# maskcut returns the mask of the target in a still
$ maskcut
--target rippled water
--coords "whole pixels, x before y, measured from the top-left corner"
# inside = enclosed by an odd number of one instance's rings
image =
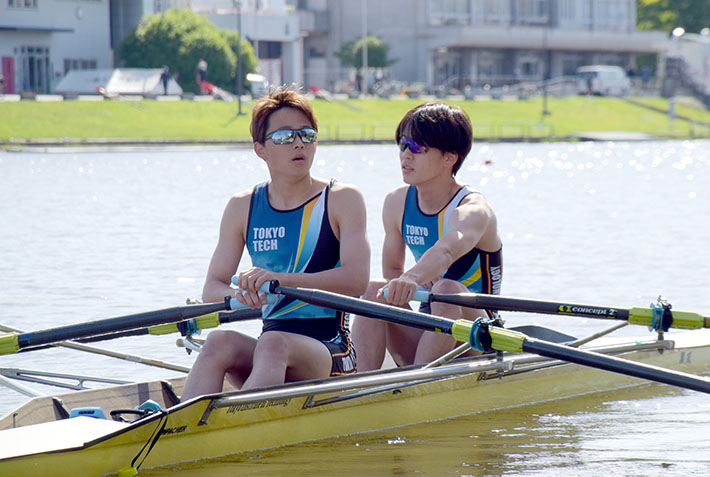
[[[174,306],[199,295],[223,208],[229,195],[267,178],[266,170],[250,149],[161,151],[122,153],[0,153],[0,324],[31,330]],[[710,314],[710,141],[667,142],[629,143],[477,144],[458,177],[483,192],[496,209],[504,242],[503,294],[623,307],[646,306],[662,293],[677,309]],[[547,475],[555,471],[566,475],[707,475],[710,462],[710,402],[705,395],[653,385],[612,395],[526,407],[510,411],[278,449],[184,468],[188,475],[224,475],[258,473],[301,475],[394,475],[419,473],[441,475]],[[366,194],[373,275],[379,275],[382,234],[380,208],[385,192],[401,183],[395,146],[319,146],[314,174],[356,184]],[[18,367],[138,380],[176,374],[172,372],[66,350],[52,349],[0,357],[0,367]],[[101,346],[190,366],[193,358],[174,346],[175,336],[116,339]],[[579,336],[607,327],[610,323],[576,318],[506,314],[509,325],[537,323]],[[0,387],[0,414],[22,403],[25,397]],[[256,335],[260,324],[253,322],[233,326]],[[644,334],[645,329],[626,327],[622,334]]]

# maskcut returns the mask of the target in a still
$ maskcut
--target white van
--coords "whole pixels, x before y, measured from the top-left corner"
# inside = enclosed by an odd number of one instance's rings
[[[578,94],[590,94],[608,96],[624,96],[629,94],[631,86],[630,81],[622,67],[609,65],[591,65],[577,68],[577,90]]]

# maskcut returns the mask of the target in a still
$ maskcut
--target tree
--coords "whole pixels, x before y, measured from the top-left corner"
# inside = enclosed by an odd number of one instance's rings
[[[345,66],[354,67],[355,63],[354,55],[355,45],[355,41],[351,41],[342,43],[338,51],[333,54],[340,60],[341,65]]]
[[[239,52],[239,57],[242,62],[242,85],[247,85],[249,84],[246,79],[247,74],[257,71],[258,66],[253,47],[249,41],[239,35],[236,31],[223,30],[225,37],[236,59],[237,57],[237,52]],[[235,69],[234,76],[236,82],[237,69]],[[236,50],[239,43],[240,49]]]
[[[368,35],[366,38],[367,44],[368,60],[367,58],[368,67],[375,68],[387,68],[393,64],[398,60],[392,60],[388,58],[389,46],[376,36]],[[343,43],[340,48],[334,55],[339,58],[342,65],[349,66],[359,69],[363,67],[363,47],[364,43],[362,38],[358,39],[360,40]]]
[[[176,76],[184,90],[197,90],[196,77],[196,66],[200,59],[204,59],[208,65],[208,77],[209,81],[226,89],[233,84],[236,73],[236,47],[238,34],[232,31],[219,29],[205,18],[187,9],[171,9],[161,14],[144,16],[137,28],[123,40],[120,49],[120,57],[127,67],[159,68],[166,64]],[[256,62],[251,46],[246,40],[242,39],[241,57],[243,61],[242,72],[244,76],[255,69]]]
[[[703,28],[710,27],[710,2],[706,0],[637,0],[637,29],[642,30],[661,30],[670,33],[675,27],[681,27],[690,33],[699,33]]]

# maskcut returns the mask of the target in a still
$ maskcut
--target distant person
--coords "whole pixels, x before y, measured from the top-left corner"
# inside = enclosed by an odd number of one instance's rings
[[[168,95],[168,84],[170,77],[170,71],[168,65],[164,66],[160,76],[160,80],[163,86],[164,91],[164,95]]]
[[[355,79],[355,88],[358,93],[361,92],[362,88],[362,76],[359,70],[356,72]]]
[[[206,61],[204,59],[200,59],[198,63],[197,70],[197,81],[199,89],[201,94],[207,94],[207,90],[205,84],[208,79],[207,74],[207,70],[208,66]]]
[[[303,95],[290,89],[279,89],[258,102],[253,109],[250,129],[256,154],[267,166],[270,177],[268,181],[234,195],[229,201],[223,214],[217,245],[210,262],[203,290],[203,301],[214,302],[233,297],[255,309],[262,305],[258,291],[261,285],[270,280],[278,280],[282,285],[315,288],[353,296],[361,295],[365,291],[369,278],[370,251],[366,231],[366,209],[363,194],[353,186],[314,177],[310,173],[317,147],[317,122],[311,105]],[[182,399],[221,391],[225,375],[238,390],[355,372],[356,364],[343,313],[281,296],[278,301],[263,308],[263,330],[258,340],[233,330],[218,330],[210,333],[187,378]],[[238,290],[230,286],[231,280],[237,271],[245,248],[249,253],[253,266],[238,273]]]
[[[382,212],[385,234],[382,252],[382,267],[384,279],[371,281],[364,298],[406,308],[418,286],[438,293],[455,293],[470,292],[496,294],[500,292],[502,273],[502,245],[493,208],[479,192],[456,180],[455,176],[472,147],[472,128],[469,118],[463,110],[438,102],[427,102],[409,111],[400,122],[396,130],[396,141],[399,147],[399,162],[405,184],[389,192],[385,199]],[[387,349],[398,366],[427,363],[452,350],[458,343],[450,336],[356,315],[353,322],[352,337],[357,352],[359,371],[380,369]],[[486,315],[486,311],[433,302],[422,306],[421,311],[453,319],[471,319]],[[410,268],[405,268],[406,248],[412,253],[416,263]]]
[[[652,73],[652,71],[651,67],[647,65],[643,65],[640,70],[640,74],[643,88],[646,89],[648,86],[649,81]]]
[[[1,73],[0,75],[0,94],[4,94],[5,84],[4,77]]]

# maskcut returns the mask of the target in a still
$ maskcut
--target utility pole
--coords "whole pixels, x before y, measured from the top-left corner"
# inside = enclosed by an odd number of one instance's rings
[[[543,51],[543,98],[542,115],[543,117],[550,114],[547,107],[547,90],[550,73],[550,54],[548,46],[548,31],[550,23],[551,12],[550,7],[550,1],[546,2],[546,9],[545,22],[543,26],[543,43],[542,47]]]
[[[242,72],[241,45],[241,41],[242,37],[241,32],[241,0],[233,0],[236,10],[238,39],[236,48],[237,64],[237,85],[236,90],[238,101],[238,115],[242,115],[242,101],[241,96],[243,83]]]
[[[362,0],[362,37],[363,41],[362,54],[362,62],[363,60],[362,68],[363,70],[361,86],[362,93],[363,95],[367,93],[367,86],[368,80],[367,76],[368,70],[368,55],[367,32],[367,0]]]

